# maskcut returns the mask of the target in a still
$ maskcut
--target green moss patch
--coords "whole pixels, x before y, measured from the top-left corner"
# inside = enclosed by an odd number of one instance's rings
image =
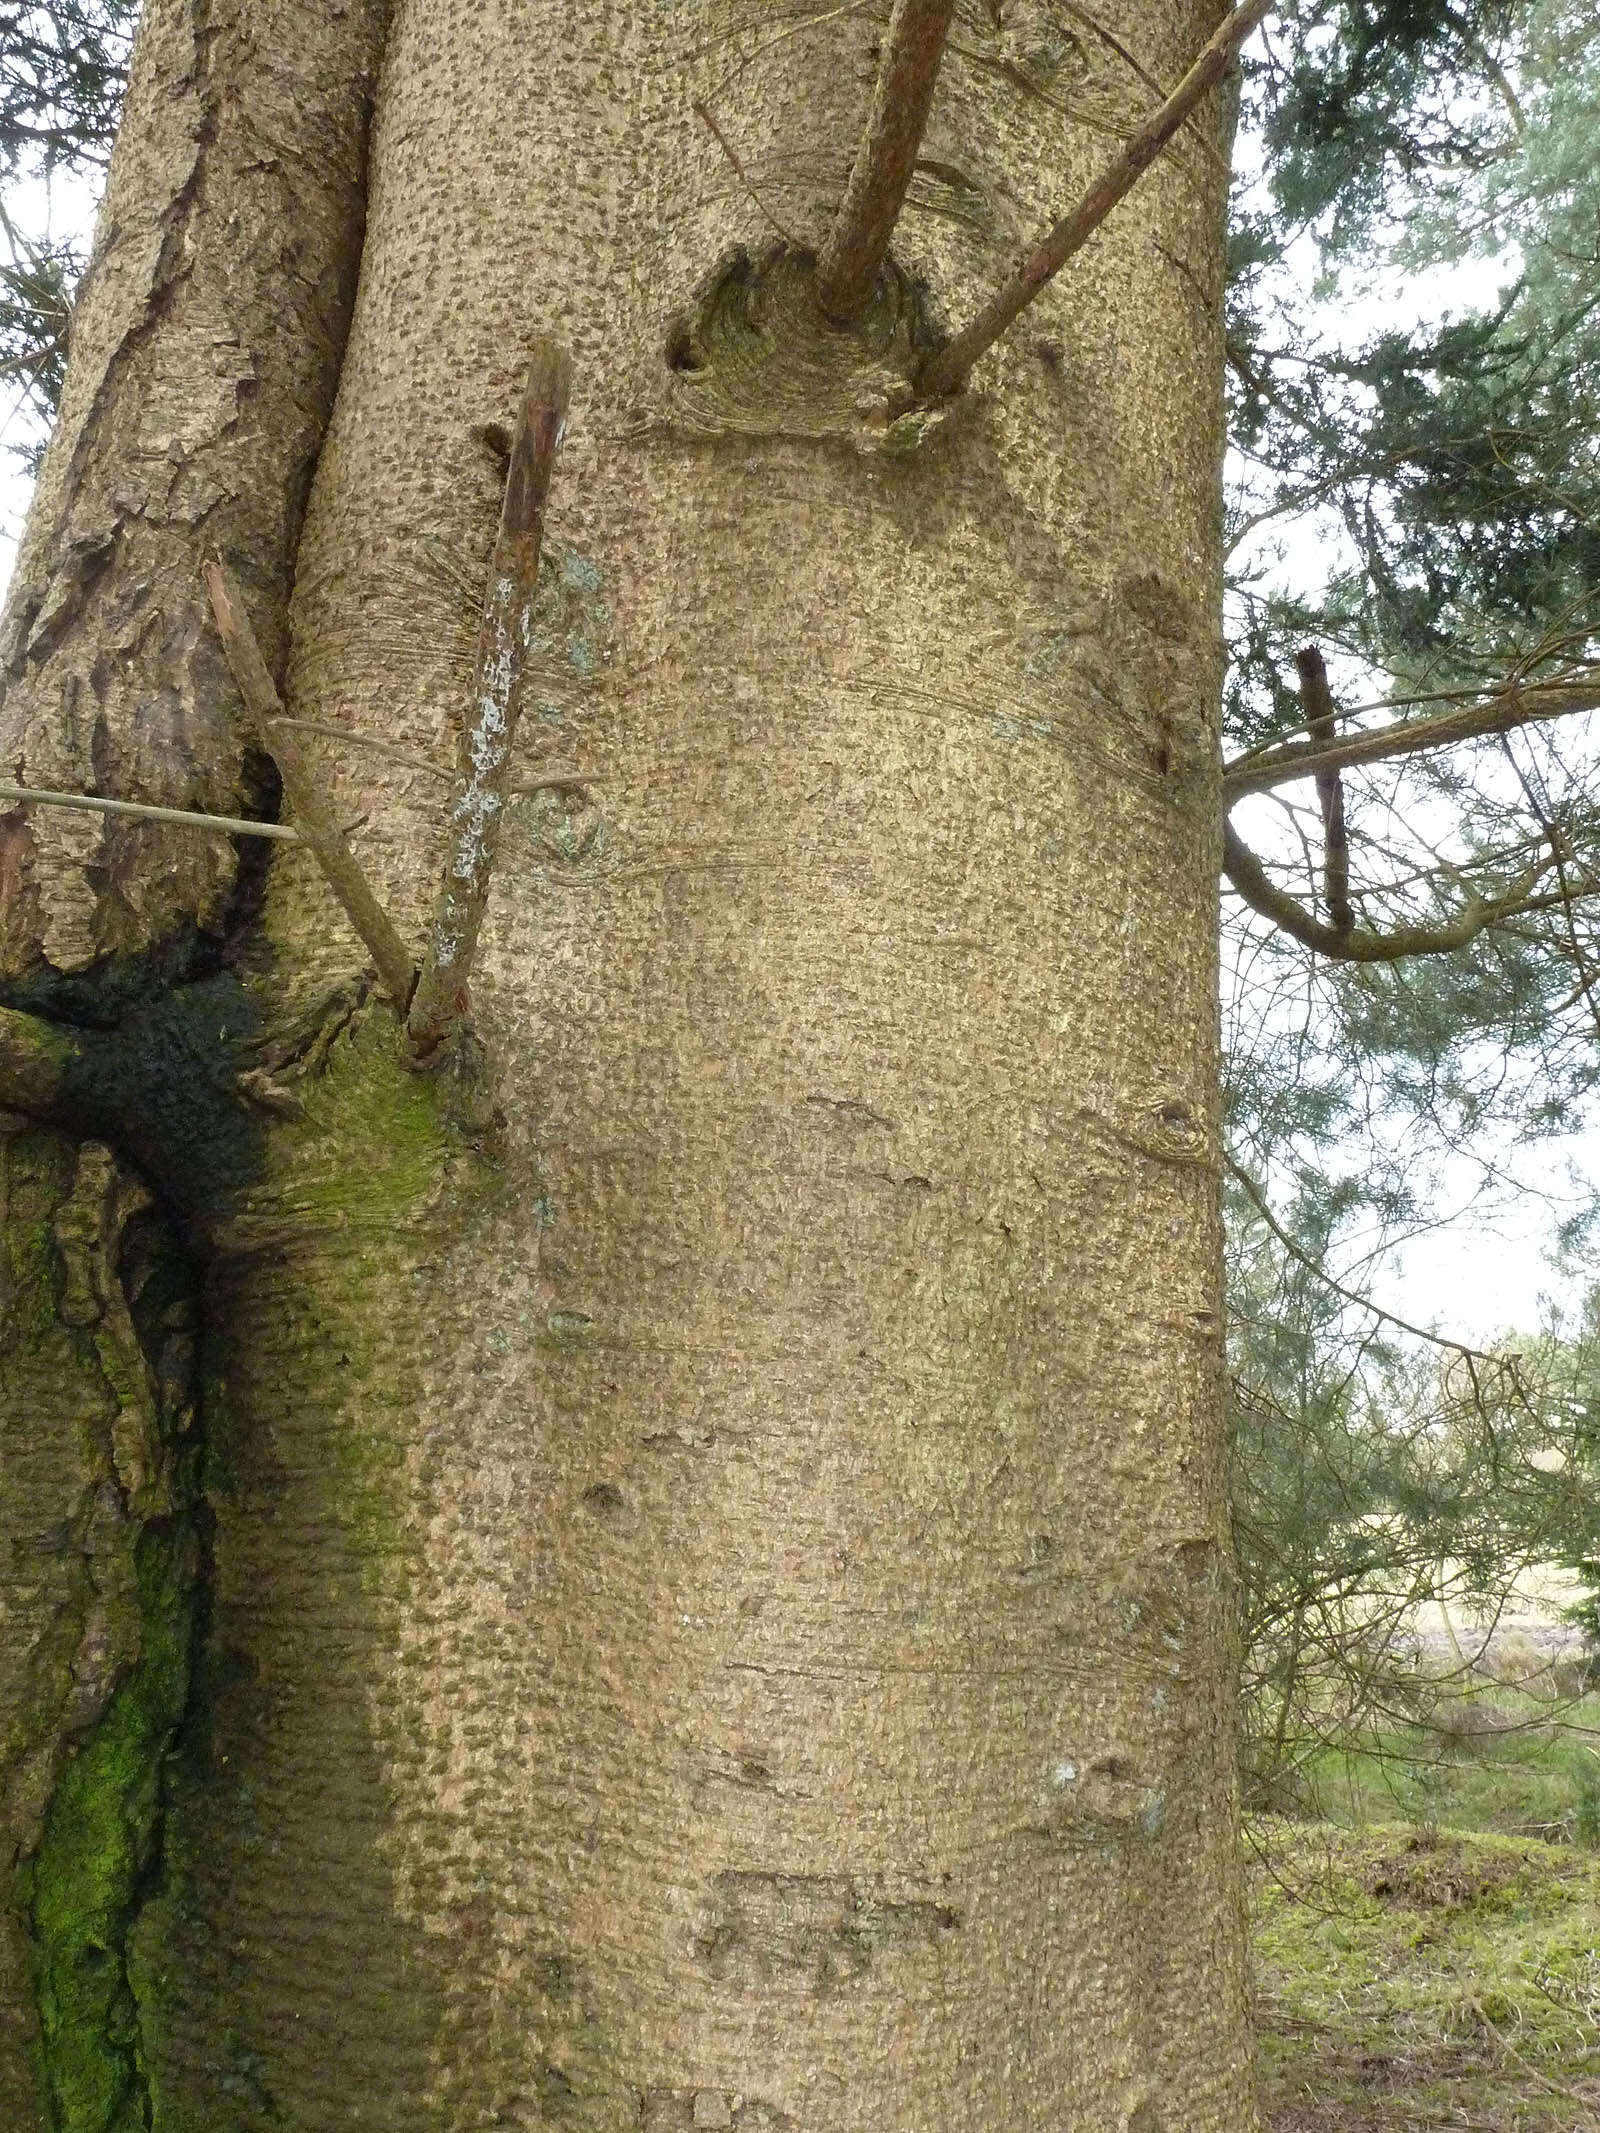
[[[150,2107],[140,2048],[140,2013],[128,1970],[127,1939],[143,1893],[159,1866],[164,1761],[183,1714],[188,1692],[198,1552],[189,1522],[177,1519],[146,1527],[136,1549],[142,1632],[140,1661],[114,1694],[96,1730],[67,1766],[53,1795],[28,1878],[44,2076],[52,2133],[149,2133]]]

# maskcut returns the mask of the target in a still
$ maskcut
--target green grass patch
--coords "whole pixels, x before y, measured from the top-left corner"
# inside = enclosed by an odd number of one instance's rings
[[[1600,1854],[1530,1838],[1398,1822],[1354,1830],[1333,1825],[1262,1821],[1251,1828],[1250,1874],[1263,2092],[1268,2124],[1284,2133],[1399,2133],[1402,2128],[1468,2125],[1483,2133],[1522,2128],[1572,2129],[1600,2119]]]

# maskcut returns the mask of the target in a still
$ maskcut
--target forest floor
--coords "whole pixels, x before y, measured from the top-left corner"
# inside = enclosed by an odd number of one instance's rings
[[[1498,1721],[1445,1742],[1389,1739],[1376,1756],[1328,1758],[1308,1801],[1326,1820],[1259,1818],[1247,1828],[1264,2119],[1272,2133],[1423,2133],[1446,2127],[1478,2133],[1600,2133],[1600,1696],[1556,1712],[1498,1686],[1483,1691],[1483,1712]]]

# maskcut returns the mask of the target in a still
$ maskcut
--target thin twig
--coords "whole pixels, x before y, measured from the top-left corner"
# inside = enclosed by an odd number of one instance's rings
[[[201,567],[225,655],[250,719],[278,767],[302,842],[310,848],[338,901],[373,958],[381,981],[403,1014],[416,976],[413,961],[393,924],[375,896],[327,804],[324,789],[284,721],[282,704],[253,632],[237,586],[221,561],[209,560]]]
[[[756,189],[737,153],[727,139],[707,103],[702,99],[696,98],[691,108],[711,134],[735,172],[752,202],[763,217],[784,241],[799,250],[803,242],[777,218]]]
[[[291,826],[80,794],[33,788],[0,781],[0,800],[28,805],[45,805],[162,822],[230,835],[244,835],[299,842],[298,832]]]
[[[1500,747],[1520,784],[1541,831],[1555,856],[1557,882],[1568,941],[1579,975],[1579,985],[1571,1000],[1582,997],[1588,1007],[1596,1032],[1600,1035],[1600,1003],[1596,999],[1595,979],[1578,933],[1574,890],[1569,880],[1565,847],[1567,841],[1535,788],[1533,781],[1516,758],[1508,737],[1501,736]]]
[[[834,225],[817,261],[817,299],[824,314],[837,325],[849,325],[864,311],[873,294],[917,159],[956,0],[894,0],[868,121]]]
[[[1410,956],[1453,952],[1470,943],[1489,926],[1529,908],[1530,893],[1554,863],[1548,855],[1541,858],[1496,898],[1470,897],[1453,918],[1438,925],[1402,925],[1385,932],[1363,929],[1344,931],[1316,919],[1302,904],[1272,882],[1261,862],[1232,827],[1225,822],[1223,873],[1242,900],[1298,941],[1332,959],[1369,964],[1394,961]]]
[[[1341,772],[1337,766],[1317,771],[1315,783],[1323,825],[1324,904],[1330,924],[1342,934],[1351,931],[1355,922],[1349,899],[1349,853]],[[1311,746],[1326,749],[1336,744],[1337,720],[1322,652],[1315,646],[1304,646],[1295,655]]]
[[[1055,224],[1008,283],[991,300],[982,312],[924,365],[916,381],[918,396],[926,400],[941,398],[963,387],[971,368],[1088,238],[1152,163],[1203,97],[1224,77],[1240,45],[1268,11],[1274,0],[1244,0],[1222,23],[1172,93],[1130,138],[1124,149],[1073,210]]]
[[[1431,750],[1600,707],[1600,682],[1571,684],[1551,683],[1499,690],[1487,698],[1429,718],[1400,721],[1389,726],[1349,735],[1330,747],[1315,740],[1286,742],[1224,766],[1224,798],[1229,808],[1245,796],[1330,769],[1394,759]]]
[[[1473,1361],[1492,1366],[1499,1373],[1516,1379],[1516,1359],[1484,1351],[1434,1331],[1424,1329],[1377,1304],[1368,1297],[1343,1285],[1279,1223],[1251,1175],[1231,1157],[1226,1157],[1227,1166],[1275,1238],[1294,1259],[1344,1301],[1417,1338]]]
[[[564,434],[572,365],[564,348],[541,339],[533,354],[512,440],[503,505],[485,593],[472,694],[463,728],[445,867],[428,952],[408,1016],[408,1035],[419,1058],[432,1054],[451,1026],[468,1014],[468,980],[490,886],[510,760],[516,734],[537,592],[545,506],[556,452]]]
[[[1592,2092],[1587,2095],[1543,2073],[1513,2046],[1479,1999],[1473,1997],[1466,2003],[1493,2036],[1500,2047],[1512,2060],[1542,2086],[1551,2092],[1582,2107],[1592,2128],[1600,2121],[1592,2115],[1600,2105],[1600,2096]],[[1582,2127],[1574,2127],[1574,2133],[1585,2133]]]

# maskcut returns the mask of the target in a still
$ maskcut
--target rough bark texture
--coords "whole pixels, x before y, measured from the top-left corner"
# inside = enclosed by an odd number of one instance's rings
[[[306,495],[336,382],[360,249],[366,131],[388,0],[317,6],[294,0],[147,0],[91,267],[75,311],[69,379],[0,629],[0,763],[13,781],[232,814],[258,811],[266,793],[233,716],[233,698],[196,573],[202,548],[225,554],[253,597],[269,659],[282,656],[286,598]],[[81,972],[104,957],[158,948],[165,968],[183,967],[195,929],[221,929],[238,861],[225,837],[20,808],[0,818],[0,978]],[[83,1007],[83,989],[56,984],[34,994]]]
[[[280,852],[206,1099],[212,1139],[162,1185],[207,1255],[209,1630],[166,1801],[163,1865],[128,1930],[153,2123],[167,2133],[506,2127],[862,2133],[1242,2133],[1253,2123],[1235,1846],[1220,1374],[1216,1015],[1221,179],[1193,153],[1164,160],[950,410],[893,417],[942,317],[968,316],[1034,227],[1099,165],[1104,135],[1062,114],[1130,125],[1148,97],[1045,1],[960,19],[894,261],[855,330],[820,324],[807,258],[784,251],[692,105],[744,59],[714,110],[768,211],[815,245],[830,227],[873,86],[872,23],[852,14],[758,26],[724,8],[400,0],[385,63],[357,314],[297,568],[289,711],[449,761],[503,474],[494,450],[538,335],[574,351],[573,414],[553,487],[521,775],[572,762],[588,782],[509,803],[473,995],[502,1107],[485,1154],[475,1090],[400,1068],[388,1010],[341,994],[357,957],[306,852]],[[340,815],[405,938],[422,940],[447,826],[433,780],[315,740]],[[1192,0],[1121,0],[1108,25],[1157,78],[1173,79],[1215,20]]]
[[[142,1980],[130,1962],[128,1938],[141,1884],[159,1853],[162,1761],[186,1706],[198,1563],[195,1311],[193,1271],[143,1185],[100,1144],[73,1141],[0,1113],[0,1795],[0,1831],[9,1900],[0,1910],[0,2123],[20,2129],[43,2124],[129,2133],[142,2126],[138,2001]],[[25,1861],[21,1884],[11,1889],[11,1868]]]

